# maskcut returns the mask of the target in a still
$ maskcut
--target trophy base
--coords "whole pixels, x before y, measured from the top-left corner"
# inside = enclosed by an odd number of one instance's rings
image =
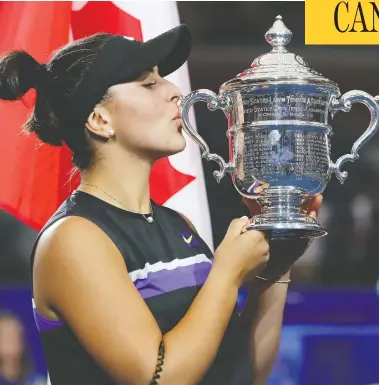
[[[270,238],[278,240],[288,240],[298,238],[305,239],[303,238],[309,239],[318,238],[327,235],[327,230],[315,222],[315,224],[295,223],[287,223],[279,222],[281,223],[250,224],[247,228],[247,230],[252,230],[265,231],[270,233]]]
[[[262,213],[255,216],[247,228],[249,230],[256,230],[270,232],[270,239],[289,239],[302,238],[311,239],[321,237],[327,235],[326,229],[319,225],[316,219],[302,213],[300,209],[306,198],[306,191],[291,187],[270,187],[258,201],[262,207]]]

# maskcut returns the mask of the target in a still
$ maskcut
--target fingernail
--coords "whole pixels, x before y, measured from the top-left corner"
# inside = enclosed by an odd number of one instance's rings
[[[248,220],[249,219],[248,216],[243,216],[239,219],[243,219]]]

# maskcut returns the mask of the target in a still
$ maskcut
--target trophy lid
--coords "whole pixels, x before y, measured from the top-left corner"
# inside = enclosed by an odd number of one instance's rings
[[[319,73],[309,67],[308,63],[299,55],[289,52],[286,47],[291,40],[292,36],[292,32],[285,26],[280,15],[278,15],[273,25],[265,35],[266,41],[273,47],[271,51],[256,58],[253,62],[250,67],[222,85],[220,90],[225,91],[232,90],[236,90],[248,84],[266,83],[276,83],[313,84],[333,89],[340,92],[337,84],[324,77]]]

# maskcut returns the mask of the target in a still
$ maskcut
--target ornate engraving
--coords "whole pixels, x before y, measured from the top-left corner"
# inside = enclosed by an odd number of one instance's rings
[[[280,129],[259,129],[248,132],[241,133],[240,136],[243,135],[243,147],[240,143],[236,164],[237,169],[241,171],[238,175],[241,179],[241,175],[247,182],[254,178],[273,184],[282,179],[290,180],[292,185],[298,187],[304,187],[301,181],[305,180],[312,181],[316,186],[325,184],[328,173],[329,161],[328,146],[328,137],[325,130],[315,131],[303,129]]]
[[[325,123],[328,112],[328,102],[329,96],[326,94],[319,94],[309,95],[302,93],[280,93],[276,94],[265,94],[261,95],[253,94],[244,94],[242,102],[244,118],[244,122],[254,122],[274,120],[296,120],[320,123]]]

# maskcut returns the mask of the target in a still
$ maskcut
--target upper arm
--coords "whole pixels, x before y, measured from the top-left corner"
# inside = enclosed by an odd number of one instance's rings
[[[149,383],[155,368],[159,343],[162,337],[161,332],[154,318],[129,277],[123,258],[116,247],[100,228],[85,219],[77,217],[69,217],[58,222],[44,232],[37,247],[33,273],[34,293],[37,302],[39,296],[43,297],[52,308],[58,312],[69,325],[79,340],[89,353],[108,374],[121,384],[140,384]]]

